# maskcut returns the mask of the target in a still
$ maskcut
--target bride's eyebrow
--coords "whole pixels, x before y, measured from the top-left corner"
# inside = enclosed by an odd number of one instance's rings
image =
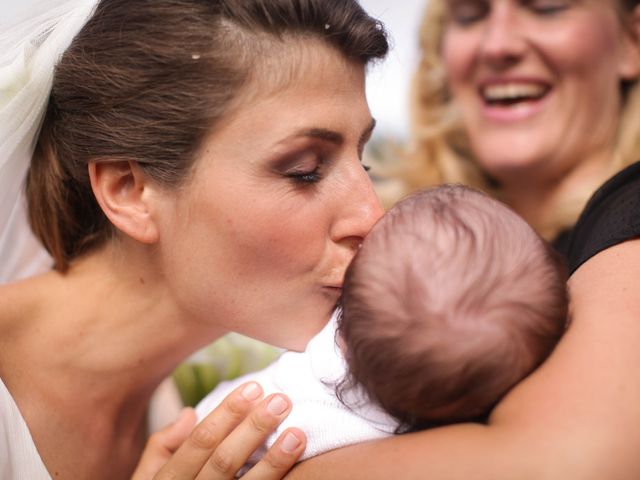
[[[302,129],[283,139],[276,144],[285,144],[293,140],[301,138],[309,138],[322,140],[337,145],[342,145],[344,142],[344,136],[340,133],[331,129],[321,128],[309,128],[305,129]],[[376,120],[372,118],[368,126],[365,128],[360,136],[360,142],[367,138],[372,132],[376,124]]]
[[[302,136],[305,136],[322,140],[333,144],[340,145],[344,143],[344,136],[338,132],[329,129],[319,128],[313,128],[302,132]]]

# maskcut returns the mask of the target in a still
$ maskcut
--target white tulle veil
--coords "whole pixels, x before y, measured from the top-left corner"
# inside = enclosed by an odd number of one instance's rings
[[[74,37],[90,17],[98,0],[41,0],[29,10],[30,14],[0,31],[0,284],[15,280],[49,269],[52,263],[51,259],[32,233],[27,222],[24,192],[24,181],[50,93],[55,65]]]

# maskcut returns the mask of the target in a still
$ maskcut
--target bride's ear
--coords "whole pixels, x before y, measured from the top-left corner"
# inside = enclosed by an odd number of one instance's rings
[[[155,243],[158,239],[158,230],[152,214],[153,209],[151,204],[153,187],[137,162],[129,161],[106,161],[100,162],[90,161],[88,167],[88,171],[93,192],[102,210],[113,225],[124,233],[138,241],[147,244]]]

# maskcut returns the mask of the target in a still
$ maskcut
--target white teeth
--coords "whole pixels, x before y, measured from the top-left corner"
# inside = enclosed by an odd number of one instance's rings
[[[492,85],[484,87],[482,93],[485,99],[489,101],[495,101],[512,100],[520,98],[536,98],[540,97],[545,93],[546,89],[545,87],[538,84],[509,83],[509,84]]]

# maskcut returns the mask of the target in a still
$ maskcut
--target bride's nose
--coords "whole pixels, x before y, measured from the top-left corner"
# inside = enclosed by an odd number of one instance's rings
[[[330,235],[332,240],[337,243],[345,244],[355,249],[357,248],[379,218],[383,215],[384,211],[368,174],[358,162],[350,172],[349,181],[345,181],[339,193],[340,198],[337,198],[335,219],[331,227]]]

